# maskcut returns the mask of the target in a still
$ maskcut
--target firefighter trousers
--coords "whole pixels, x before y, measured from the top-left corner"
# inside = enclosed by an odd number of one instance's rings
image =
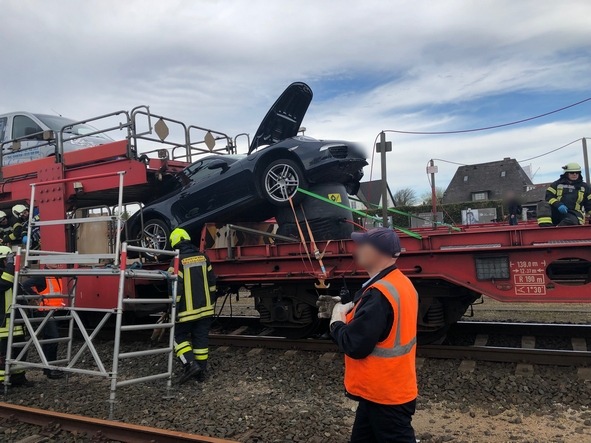
[[[186,322],[177,322],[175,326],[175,332],[174,336],[175,342],[175,351],[176,355],[184,365],[191,363],[194,359],[204,371],[207,367],[208,353],[208,337],[212,320],[211,316],[200,319]]]

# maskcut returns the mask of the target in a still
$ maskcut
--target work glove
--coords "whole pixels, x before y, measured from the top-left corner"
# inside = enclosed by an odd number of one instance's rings
[[[22,243],[25,244],[26,244],[28,240],[28,235],[27,237],[26,235],[22,237]]]
[[[350,302],[345,304],[339,303],[335,304],[333,309],[332,314],[330,325],[331,325],[335,322],[346,322],[346,315],[352,310],[354,306],[354,302]]]
[[[556,209],[562,214],[567,214],[568,212],[568,207],[566,205],[562,204]]]
[[[335,297],[327,295],[320,295],[317,300],[316,304],[318,308],[318,318],[322,319],[325,318],[331,318],[332,313],[334,308],[336,304],[341,302],[341,297],[335,296]]]

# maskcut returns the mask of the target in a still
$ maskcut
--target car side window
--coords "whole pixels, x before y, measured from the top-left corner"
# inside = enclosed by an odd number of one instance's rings
[[[14,139],[24,137],[42,132],[42,128],[34,121],[30,117],[23,115],[16,115],[13,119],[12,138]]]
[[[0,119],[0,143],[4,141],[5,140],[4,138],[6,130],[7,121],[7,117],[3,117],[1,118]]]
[[[216,175],[218,175],[221,173],[221,169],[209,169],[208,167],[215,159],[205,159],[207,160],[198,161],[186,168],[186,172],[191,181],[195,182],[199,182]]]

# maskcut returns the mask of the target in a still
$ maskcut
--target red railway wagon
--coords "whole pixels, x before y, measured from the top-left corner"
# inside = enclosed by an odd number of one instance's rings
[[[445,228],[417,230],[421,239],[401,234],[404,251],[398,265],[415,283],[421,299],[419,327],[422,336],[429,340],[442,334],[465,313],[469,306],[483,294],[505,302],[529,301],[554,303],[591,302],[591,225],[570,227],[540,228],[533,224],[515,226],[500,225],[463,227],[459,233]],[[13,204],[29,201],[31,184],[64,179],[74,179],[68,183],[41,187],[35,201],[42,219],[49,220],[75,216],[76,212],[99,207],[109,208],[116,203],[118,184],[116,176],[75,181],[76,178],[125,171],[125,203],[146,202],[157,196],[162,179],[187,165],[174,152],[179,148],[189,162],[192,154],[213,153],[213,148],[204,149],[190,142],[190,131],[206,130],[150,114],[146,107],[138,107],[129,114],[122,111],[111,115],[125,114],[125,123],[117,129],[128,128],[128,135],[125,140],[65,153],[56,148],[56,156],[3,167],[0,179],[0,208],[8,212]],[[353,263],[351,240],[336,240],[318,243],[327,273],[322,276],[318,260],[307,255],[302,243],[280,243],[274,239],[236,246],[211,242],[220,230],[214,226],[207,226],[201,241],[213,261],[221,291],[237,294],[242,286],[249,289],[263,324],[282,330],[293,336],[305,336],[318,327],[315,302],[319,293],[338,294],[345,285],[352,293],[366,280],[366,274]],[[108,277],[79,277],[76,287],[76,306],[110,308],[116,304],[117,279]],[[41,225],[42,248],[49,251],[72,252],[86,247],[85,242],[98,237],[92,234],[79,238],[74,217],[70,226]],[[167,290],[165,286],[130,279],[125,289],[128,297],[137,295],[158,297]],[[186,142],[179,144],[165,141],[164,131],[156,138],[152,137],[152,128],[162,127],[162,121],[182,125]],[[156,149],[159,159],[138,154],[137,143],[139,139],[165,144],[168,152]],[[149,131],[139,132],[135,116],[147,116]],[[112,227],[99,236],[111,241],[119,234]],[[232,140],[224,134],[213,131],[217,138],[227,140],[224,151],[232,147]],[[145,258],[143,267],[167,266]],[[273,230],[259,226],[259,236]],[[150,118],[159,119],[153,127]]]
[[[531,302],[558,303],[591,302],[591,225],[548,228],[539,228],[536,224],[527,223],[516,226],[498,225],[464,227],[459,231],[451,231],[445,228],[417,230],[420,239],[401,234],[403,250],[398,262],[399,267],[411,278],[419,293],[420,299],[419,331],[423,341],[430,341],[443,335],[449,326],[459,320],[473,302],[484,294],[502,302]],[[313,257],[308,257],[301,243],[284,243],[241,246],[224,245],[211,248],[212,230],[218,230],[211,226],[201,240],[203,248],[207,249],[219,280],[218,286],[236,294],[241,285],[250,289],[263,324],[289,331],[294,335],[305,335],[317,326],[315,304],[317,295],[323,293],[338,295],[344,285],[351,291],[358,289],[367,278],[366,273],[355,265],[352,254],[353,244],[349,239],[318,243],[325,269],[322,275],[319,262]]]

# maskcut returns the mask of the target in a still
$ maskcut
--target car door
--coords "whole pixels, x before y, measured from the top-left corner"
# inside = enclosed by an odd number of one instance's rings
[[[252,194],[251,185],[246,178],[244,169],[239,162],[224,159],[221,155],[207,158],[196,162],[187,168],[183,173],[190,182],[180,192],[177,200],[173,205],[173,213],[182,226],[190,227],[194,225],[200,225],[205,222],[214,220],[217,215],[236,204],[248,199]],[[211,168],[215,164],[220,167]]]
[[[42,135],[43,129],[39,124],[27,115],[17,114],[12,117],[12,129],[10,139],[21,139],[18,143],[9,144],[5,145],[3,152],[3,164],[7,165],[25,162],[43,157],[47,155],[46,150],[48,143],[42,140]],[[44,146],[41,149],[40,145]]]

